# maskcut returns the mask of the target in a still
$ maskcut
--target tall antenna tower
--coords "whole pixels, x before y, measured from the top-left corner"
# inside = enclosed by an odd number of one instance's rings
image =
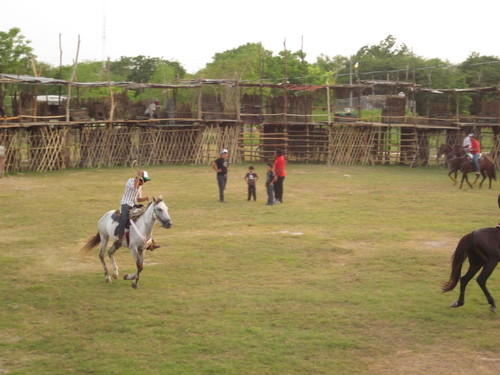
[[[103,20],[102,33],[102,70],[104,71],[106,68],[107,53],[106,42],[106,0],[103,0],[103,17],[102,22]]]

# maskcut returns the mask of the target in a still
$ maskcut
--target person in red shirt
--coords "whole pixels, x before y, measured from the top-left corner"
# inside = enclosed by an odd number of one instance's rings
[[[275,177],[274,181],[274,185],[275,203],[283,203],[283,183],[286,176],[286,161],[281,150],[276,150],[276,157],[274,163],[274,173]]]
[[[474,135],[475,134],[471,134],[469,135],[471,142],[470,152],[472,153],[472,161],[475,171],[476,175],[480,175],[480,171],[479,160],[481,150],[480,149],[480,144],[479,142]]]

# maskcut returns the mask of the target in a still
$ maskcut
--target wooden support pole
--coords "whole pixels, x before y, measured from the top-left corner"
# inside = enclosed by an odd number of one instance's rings
[[[78,35],[77,51],[76,54],[75,60],[73,66],[71,77],[68,87],[68,97],[66,103],[66,121],[69,122],[70,120],[70,110],[71,92],[72,82],[73,84],[76,75],[76,71],[80,46],[80,35]]]

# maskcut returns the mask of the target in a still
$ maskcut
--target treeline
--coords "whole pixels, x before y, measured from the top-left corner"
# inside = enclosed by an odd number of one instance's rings
[[[204,68],[194,74],[188,74],[180,62],[149,56],[122,57],[115,61],[87,61],[78,63],[75,80],[82,82],[105,81],[126,81],[150,83],[176,83],[183,80],[200,78],[223,79],[235,79],[248,81],[287,82],[299,84],[345,84],[368,80],[385,80],[413,82],[431,88],[462,88],[496,86],[500,83],[500,58],[496,56],[482,56],[473,52],[465,61],[456,65],[438,58],[427,59],[416,55],[404,44],[398,43],[395,37],[389,35],[377,45],[362,46],[354,56],[334,56],[320,55],[313,64],[306,60],[306,53],[302,51],[290,51],[285,49],[275,55],[260,43],[250,43],[216,54]],[[27,74],[69,80],[73,66],[53,66],[36,60],[29,41],[17,27],[4,32],[0,31],[0,73]]]

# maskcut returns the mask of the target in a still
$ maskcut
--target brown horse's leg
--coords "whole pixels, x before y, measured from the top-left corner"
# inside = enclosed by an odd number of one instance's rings
[[[487,177],[484,173],[482,176],[483,177],[480,183],[479,184],[479,188],[483,187],[482,186],[482,185]],[[490,189],[491,187],[491,177],[490,179]]]
[[[490,261],[484,265],[483,269],[477,279],[477,282],[481,288],[486,297],[488,302],[490,305],[490,311],[495,312],[496,308],[495,302],[493,298],[489,292],[486,286],[486,282],[489,277],[497,265],[497,261],[496,260],[492,260]]]
[[[465,180],[470,188],[473,189],[473,185],[469,182],[467,173],[465,173]]]
[[[457,180],[456,176],[457,172],[456,170],[454,171],[455,170],[450,170],[448,174],[448,176],[454,183],[455,186],[457,184]],[[455,177],[452,176],[453,173],[455,173]]]
[[[465,291],[466,287],[469,282],[480,269],[483,266],[480,264],[476,264],[470,263],[469,269],[468,270],[465,275],[463,275],[460,279],[460,292],[459,299],[451,305],[450,306],[450,307],[455,308],[464,305],[464,301]]]
[[[472,190],[473,188],[473,187],[470,183],[468,179],[467,174],[466,172],[462,172],[462,176],[461,183],[459,187],[459,189],[461,189],[463,185],[464,180]]]

